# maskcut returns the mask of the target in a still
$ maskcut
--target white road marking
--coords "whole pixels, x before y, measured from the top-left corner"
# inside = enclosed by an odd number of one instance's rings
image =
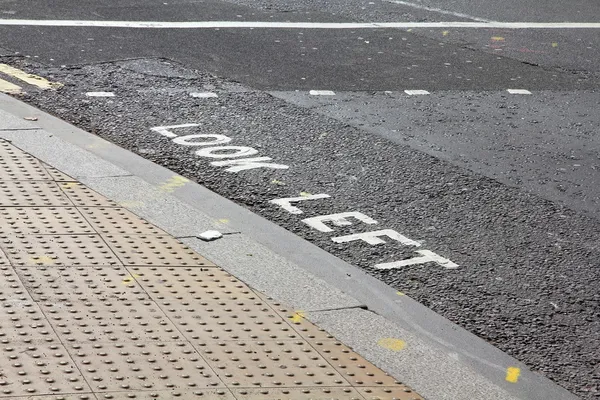
[[[372,245],[385,244],[386,242],[379,237],[386,236],[401,243],[401,244],[409,246],[422,246],[419,242],[414,241],[391,229],[385,229],[376,231],[353,234],[332,238],[332,241],[336,243],[345,243],[360,240]]]
[[[417,250],[416,252],[422,255],[421,256],[405,260],[393,262],[377,264],[373,268],[384,270],[401,268],[407,266],[418,265],[433,262],[447,269],[455,269],[459,267],[458,265],[447,259],[440,256],[435,253],[428,250]]]
[[[82,20],[35,20],[13,19],[0,19],[0,26],[38,26],[71,27],[138,28],[153,29],[207,29],[246,28],[255,29],[259,28],[272,29],[386,29],[391,28],[406,29],[429,28],[473,28],[524,29],[600,29],[600,22],[498,22],[494,21],[486,22],[402,22],[367,22],[363,23],[357,22],[344,23],[328,22],[285,22],[263,21],[207,21],[185,22],[151,21],[104,21]]]
[[[230,166],[224,171],[235,173],[246,170],[260,168],[283,169],[287,169],[290,167],[288,165],[266,162],[273,159],[269,157],[255,157],[257,158],[237,159],[211,162],[211,165],[216,166]]]
[[[314,200],[321,199],[330,198],[330,195],[326,194],[313,194],[309,195],[298,197],[283,198],[271,200],[268,202],[281,206],[285,210],[292,214],[301,214],[304,212],[297,207],[293,206],[292,203],[309,200]]]
[[[462,13],[455,12],[438,8],[430,7],[415,3],[397,0],[385,0],[385,1],[396,4],[409,6],[415,8],[421,9],[438,13],[455,16],[481,22],[493,22],[490,20],[481,18]]]
[[[201,125],[194,123],[186,123],[186,124],[152,127],[151,130],[172,139],[174,143],[185,146],[201,146],[227,143],[232,140],[230,137],[218,134],[197,134],[180,136],[172,132],[173,129],[196,127]],[[254,157],[256,158],[236,159],[210,162],[211,166],[228,166],[224,171],[235,173],[246,170],[259,168],[284,169],[289,169],[288,165],[272,163],[266,162],[272,160],[270,157]],[[258,150],[250,147],[242,146],[220,146],[204,148],[195,152],[197,156],[212,158],[234,158],[258,154]],[[212,142],[204,141],[190,141],[199,138],[214,138]],[[224,150],[230,152],[224,153],[219,153]]]
[[[219,134],[195,134],[191,135],[180,136],[173,139],[173,142],[180,145],[189,146],[201,146],[222,144],[229,143],[232,139],[227,136]],[[199,139],[197,138],[204,139],[212,138],[214,140],[208,141],[192,141],[192,139]]]
[[[314,95],[319,96],[319,95],[324,96],[322,95],[329,96],[334,96],[335,94],[335,92],[334,91],[326,90],[310,90],[309,93],[310,95]]]
[[[85,92],[86,96],[91,97],[115,97],[115,94],[112,92]]]
[[[353,223],[347,220],[348,217],[352,217],[367,224],[377,224],[377,221],[360,212],[343,212],[345,213],[340,213],[306,218],[301,221],[320,232],[331,232],[334,230],[323,223],[326,222],[331,222],[335,226],[341,227],[353,225],[351,224]]]
[[[215,93],[211,92],[194,92],[189,94],[191,95],[189,96],[196,98],[216,98],[219,96]]]
[[[524,89],[507,89],[507,92],[511,94],[533,94],[529,91]]]
[[[425,90],[405,90],[404,92],[409,95],[427,95],[431,93]]]
[[[169,138],[174,138],[178,136],[180,136],[170,131],[172,129],[182,128],[193,127],[199,126],[199,124],[191,123],[186,123],[188,124],[183,124],[166,126],[152,127],[151,130]]]
[[[236,158],[241,157],[252,156],[258,154],[258,150],[250,147],[244,146],[220,146],[216,147],[210,147],[201,149],[196,151],[195,154],[202,157],[215,158],[219,159],[228,158]]]

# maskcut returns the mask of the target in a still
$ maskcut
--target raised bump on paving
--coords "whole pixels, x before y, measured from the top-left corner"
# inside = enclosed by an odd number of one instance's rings
[[[0,398],[36,400],[169,399],[268,400],[285,399],[376,399],[423,400],[420,396],[379,369],[306,319],[307,314],[289,309],[256,291],[196,253],[171,236],[59,171],[0,141],[0,160],[21,160],[20,167],[0,168],[0,356]]]

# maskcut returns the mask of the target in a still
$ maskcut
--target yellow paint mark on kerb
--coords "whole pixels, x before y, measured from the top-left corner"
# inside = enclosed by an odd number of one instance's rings
[[[230,222],[229,219],[223,218],[221,219],[219,219],[218,222],[224,224],[228,224]]]
[[[307,192],[303,192],[305,191],[301,192],[300,191],[300,196],[305,197],[311,196],[311,193]]]
[[[518,379],[520,375],[520,368],[516,367],[508,367],[506,371],[506,381],[513,383],[517,383]]]
[[[552,45],[553,49],[554,48],[558,47],[558,43],[557,42],[553,42]]]
[[[305,317],[305,312],[300,310],[297,310],[291,318],[290,318],[292,322],[297,323],[301,322]]]
[[[27,73],[19,69],[10,66],[5,64],[0,64],[0,72],[8,75],[27,83],[38,87],[42,89],[52,89],[59,88],[63,84],[51,82],[39,76]]]
[[[505,41],[505,39],[506,38],[502,37],[494,36],[496,37],[492,37],[491,40],[494,41]]]
[[[405,348],[406,347],[406,343],[402,340],[394,338],[382,338],[376,343],[381,347],[396,352],[401,350]]]
[[[405,293],[401,292],[402,291],[398,291],[395,293],[399,296],[405,296]]]
[[[444,31],[442,32],[443,36],[447,36],[449,33],[449,31]]]
[[[177,188],[184,186],[189,180],[186,178],[179,176],[176,175],[161,185],[159,187],[160,190],[164,192],[170,193],[174,192]]]
[[[134,278],[138,278],[140,276],[137,274],[132,274],[134,275],[124,278],[122,281],[123,284],[128,284],[134,281]]]
[[[39,265],[53,265],[54,263],[54,259],[48,256],[44,255],[42,256],[35,256],[30,258],[30,261]]]
[[[22,88],[19,86],[7,81],[0,79],[0,92],[6,93],[9,94],[18,94],[22,92]]]

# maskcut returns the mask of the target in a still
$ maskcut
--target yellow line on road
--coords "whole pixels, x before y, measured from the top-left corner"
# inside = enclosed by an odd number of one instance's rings
[[[38,87],[42,89],[50,89],[57,88],[62,86],[62,84],[58,83],[51,82],[39,76],[27,73],[19,69],[10,66],[5,64],[0,64],[0,72],[8,75],[27,83]]]
[[[21,87],[18,86],[10,82],[0,79],[0,92],[4,93],[13,94],[17,94],[22,92]]]

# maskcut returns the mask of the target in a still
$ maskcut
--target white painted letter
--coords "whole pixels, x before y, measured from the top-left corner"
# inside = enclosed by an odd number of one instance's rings
[[[211,145],[224,144],[230,142],[232,139],[224,135],[216,134],[195,134],[193,135],[188,135],[174,138],[173,142],[180,145],[189,146],[202,146]],[[203,139],[214,138],[214,140],[208,141],[189,141],[196,138],[201,138]]]
[[[184,124],[167,126],[163,126],[155,127],[151,128],[151,130],[159,133],[164,136],[171,138],[177,137],[178,135],[171,132],[168,130],[171,129],[182,128],[199,126],[199,124],[189,123],[188,124]]]
[[[377,222],[371,218],[359,212],[345,212],[343,213],[333,214],[329,215],[313,217],[301,220],[305,223],[313,228],[318,230],[322,232],[331,232],[334,230],[327,226],[322,222],[330,222],[336,226],[349,226],[353,224],[345,218],[349,217],[353,217],[367,224],[377,224]]]
[[[378,264],[374,266],[374,268],[386,270],[387,269],[394,269],[403,267],[407,266],[424,264],[429,262],[433,262],[447,269],[455,269],[459,267],[458,265],[454,263],[447,259],[440,256],[435,253],[428,250],[417,250],[417,253],[421,254],[421,257],[416,257],[409,259],[400,261]]]
[[[313,200],[320,199],[329,198],[330,196],[326,194],[317,194],[313,195],[310,195],[298,197],[284,198],[272,200],[269,202],[280,206],[285,210],[293,214],[301,214],[304,212],[297,207],[296,207],[291,204],[292,203],[308,200]]]
[[[268,163],[267,161],[273,160],[269,157],[257,157],[255,158],[249,158],[245,159],[231,160],[211,162],[211,165],[216,166],[232,166],[226,169],[227,172],[237,173],[238,172],[250,169],[260,168],[262,167],[276,169],[287,169],[290,167],[282,164]]]
[[[196,155],[204,157],[215,158],[234,158],[239,157],[250,156],[258,153],[257,150],[250,147],[240,146],[220,146],[216,147],[211,147],[202,149],[195,152]],[[231,150],[235,152],[218,153],[225,150]]]
[[[378,237],[383,236],[387,236],[392,239],[398,241],[404,245],[411,246],[420,246],[420,243],[412,240],[391,229],[386,229],[382,230],[354,234],[331,238],[334,243],[344,243],[353,241],[358,240],[362,240],[372,245],[383,244],[387,243]]]

